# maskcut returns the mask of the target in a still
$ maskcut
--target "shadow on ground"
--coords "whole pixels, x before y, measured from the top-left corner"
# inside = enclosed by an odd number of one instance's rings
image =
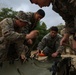
[[[46,61],[47,62],[34,60],[33,59],[29,59],[29,61],[28,61],[23,64],[20,63],[20,61],[15,61],[14,64],[9,64],[9,62],[4,62],[2,69],[0,66],[0,75],[52,75],[50,71],[48,69],[50,66],[51,68],[52,62]]]

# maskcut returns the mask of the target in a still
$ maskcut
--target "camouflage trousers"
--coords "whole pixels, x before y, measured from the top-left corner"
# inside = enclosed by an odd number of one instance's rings
[[[8,60],[7,55],[9,48],[10,44],[14,43],[15,45],[18,56],[19,58],[21,54],[24,54],[25,56],[27,49],[26,47],[23,43],[23,39],[22,41],[20,40],[13,42],[7,41],[5,40],[4,42],[0,44],[0,61],[5,61],[7,58]]]

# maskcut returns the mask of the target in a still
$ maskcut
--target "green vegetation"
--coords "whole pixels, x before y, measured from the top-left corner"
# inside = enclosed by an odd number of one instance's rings
[[[10,17],[8,18],[12,17],[12,19],[17,12],[12,10],[12,8],[2,8],[0,12],[0,21],[4,19],[5,18]]]

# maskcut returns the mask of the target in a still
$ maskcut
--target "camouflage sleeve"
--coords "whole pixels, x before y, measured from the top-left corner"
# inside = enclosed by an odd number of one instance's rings
[[[24,27],[22,27],[21,32],[21,33],[28,34],[29,32],[29,26],[27,25]]]
[[[66,21],[66,28],[65,33],[70,33],[74,32],[74,28],[76,28],[76,0],[68,0],[68,7],[67,5],[68,10],[68,14],[64,16],[66,16],[65,23]]]
[[[64,51],[65,47],[66,46],[59,46],[56,52],[61,53]]]
[[[76,17],[72,17],[72,15],[70,19],[70,15],[69,17],[66,21],[66,22],[65,26],[66,24],[64,33],[68,33],[71,34],[75,32],[74,30],[76,29]]]
[[[14,40],[21,39],[25,39],[25,35],[20,33],[18,33],[14,31],[14,27],[12,23],[13,22],[7,23],[12,20],[7,19],[4,19],[4,20],[0,22],[0,23],[2,30],[2,34],[5,38],[6,39],[16,41]],[[9,21],[8,22],[8,20],[9,20]]]
[[[47,42],[46,43],[46,38],[44,38],[40,41],[42,42],[39,42],[37,49],[38,50],[42,50],[46,44]]]
[[[56,51],[60,45],[60,41],[62,37],[60,34],[59,34],[56,40],[55,45]]]

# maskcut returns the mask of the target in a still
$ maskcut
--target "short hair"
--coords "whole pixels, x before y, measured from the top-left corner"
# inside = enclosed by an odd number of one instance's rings
[[[58,32],[58,28],[56,26],[52,26],[49,30],[51,31],[55,31]]]
[[[36,12],[39,14],[43,17],[45,16],[45,11],[41,9],[40,9]]]

